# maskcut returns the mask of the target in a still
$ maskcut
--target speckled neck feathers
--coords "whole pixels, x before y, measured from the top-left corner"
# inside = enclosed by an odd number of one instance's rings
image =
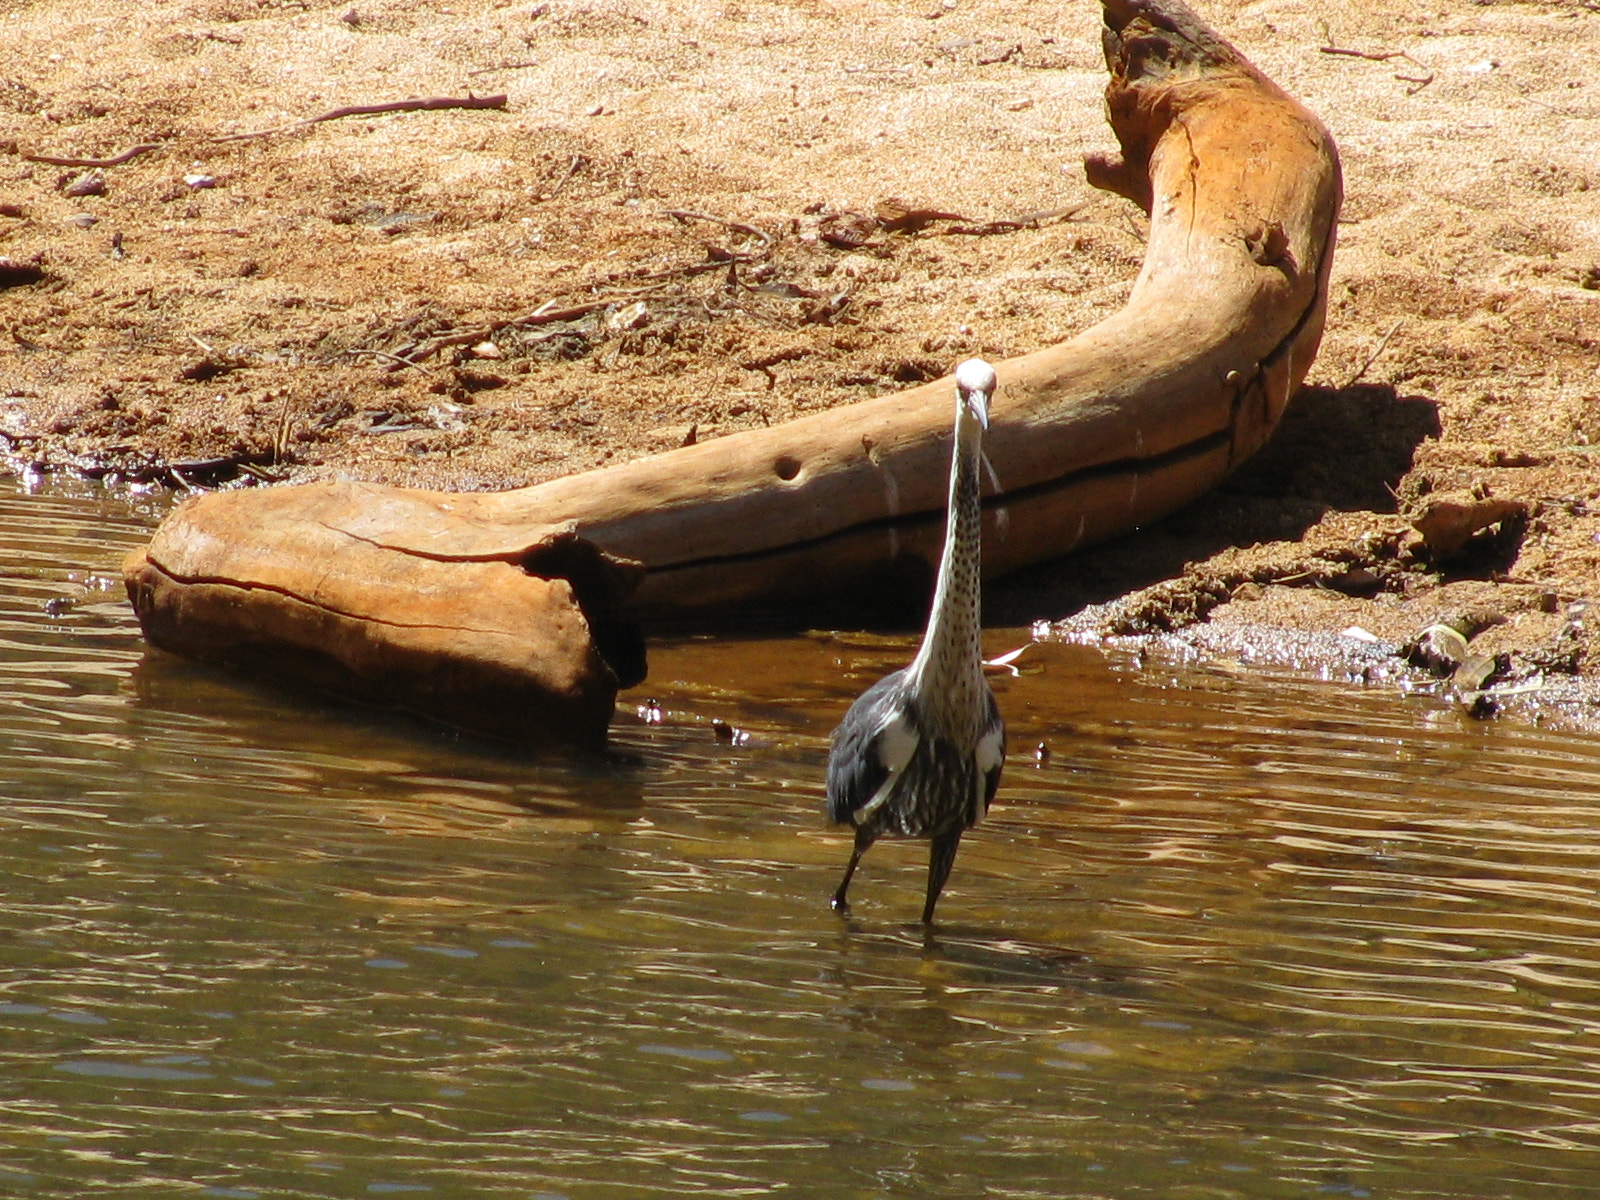
[[[952,734],[984,710],[976,701],[987,687],[982,673],[980,599],[981,530],[980,479],[982,426],[964,393],[959,394],[951,469],[946,537],[928,626],[920,649],[907,670],[907,683],[926,719]]]

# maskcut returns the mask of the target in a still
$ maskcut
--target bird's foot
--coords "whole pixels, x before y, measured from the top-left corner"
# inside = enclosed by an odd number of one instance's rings
[[[830,908],[841,916],[846,917],[851,916],[851,909],[844,895],[841,893],[834,895],[830,901]]]

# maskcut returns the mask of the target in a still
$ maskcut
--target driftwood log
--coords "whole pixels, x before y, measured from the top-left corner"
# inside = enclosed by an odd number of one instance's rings
[[[838,410],[511,492],[454,495],[342,482],[202,496],[185,503],[125,565],[129,591],[150,642],[188,655],[257,666],[483,732],[529,742],[602,742],[617,690],[643,678],[642,627],[702,625],[765,614],[815,619],[843,603],[925,601],[942,537],[953,385],[946,380]],[[985,575],[994,576],[1132,529],[1194,500],[1262,445],[1311,364],[1321,336],[1341,186],[1337,152],[1325,128],[1177,0],[1103,0],[1108,115],[1122,152],[1088,159],[1088,180],[1136,202],[1151,215],[1147,254],[1125,309],[1071,340],[998,365],[1001,386],[986,447],[995,472],[985,501]]]

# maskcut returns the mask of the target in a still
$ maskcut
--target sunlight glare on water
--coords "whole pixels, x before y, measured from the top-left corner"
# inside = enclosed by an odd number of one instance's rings
[[[1590,1195],[1600,1174],[1600,739],[1509,725],[1473,725],[1427,700],[1226,668],[1139,667],[1080,647],[1032,646],[998,688],[1012,750],[994,812],[964,843],[932,936],[918,926],[926,844],[879,843],[856,876],[850,922],[826,908],[850,844],[820,816],[827,733],[857,691],[910,656],[909,638],[700,639],[653,647],[651,681],[620,705],[613,752],[598,758],[530,757],[385,716],[274,690],[146,649],[121,593],[118,564],[160,515],[86,485],[30,494],[0,484],[0,714],[6,895],[0,928],[0,1190],[19,1195],[629,1197],[685,1195],[836,1197],[1533,1197]],[[661,702],[659,725],[632,715],[649,698]],[[1020,643],[995,630],[992,652]]]

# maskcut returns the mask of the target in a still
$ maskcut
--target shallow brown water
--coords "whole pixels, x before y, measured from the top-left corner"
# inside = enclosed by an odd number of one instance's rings
[[[880,844],[853,885],[856,919],[843,923],[825,907],[849,844],[819,816],[826,734],[853,694],[909,655],[909,640],[865,637],[683,643],[655,648],[651,684],[627,700],[605,759],[535,760],[381,716],[290,696],[146,651],[120,593],[115,564],[156,517],[98,492],[29,495],[0,489],[0,735],[6,758],[0,828],[6,895],[0,927],[0,1188],[17,1195],[587,1197],[780,1194],[801,1197],[1582,1197],[1600,1176],[1600,739],[1465,722],[1427,700],[1259,673],[1138,665],[1073,646],[1030,647],[1020,677],[998,682],[1014,749],[992,818],[965,843],[932,937],[917,928],[925,847]],[[730,746],[712,735],[716,718],[749,736]],[[634,715],[652,697],[664,710],[659,725]]]

